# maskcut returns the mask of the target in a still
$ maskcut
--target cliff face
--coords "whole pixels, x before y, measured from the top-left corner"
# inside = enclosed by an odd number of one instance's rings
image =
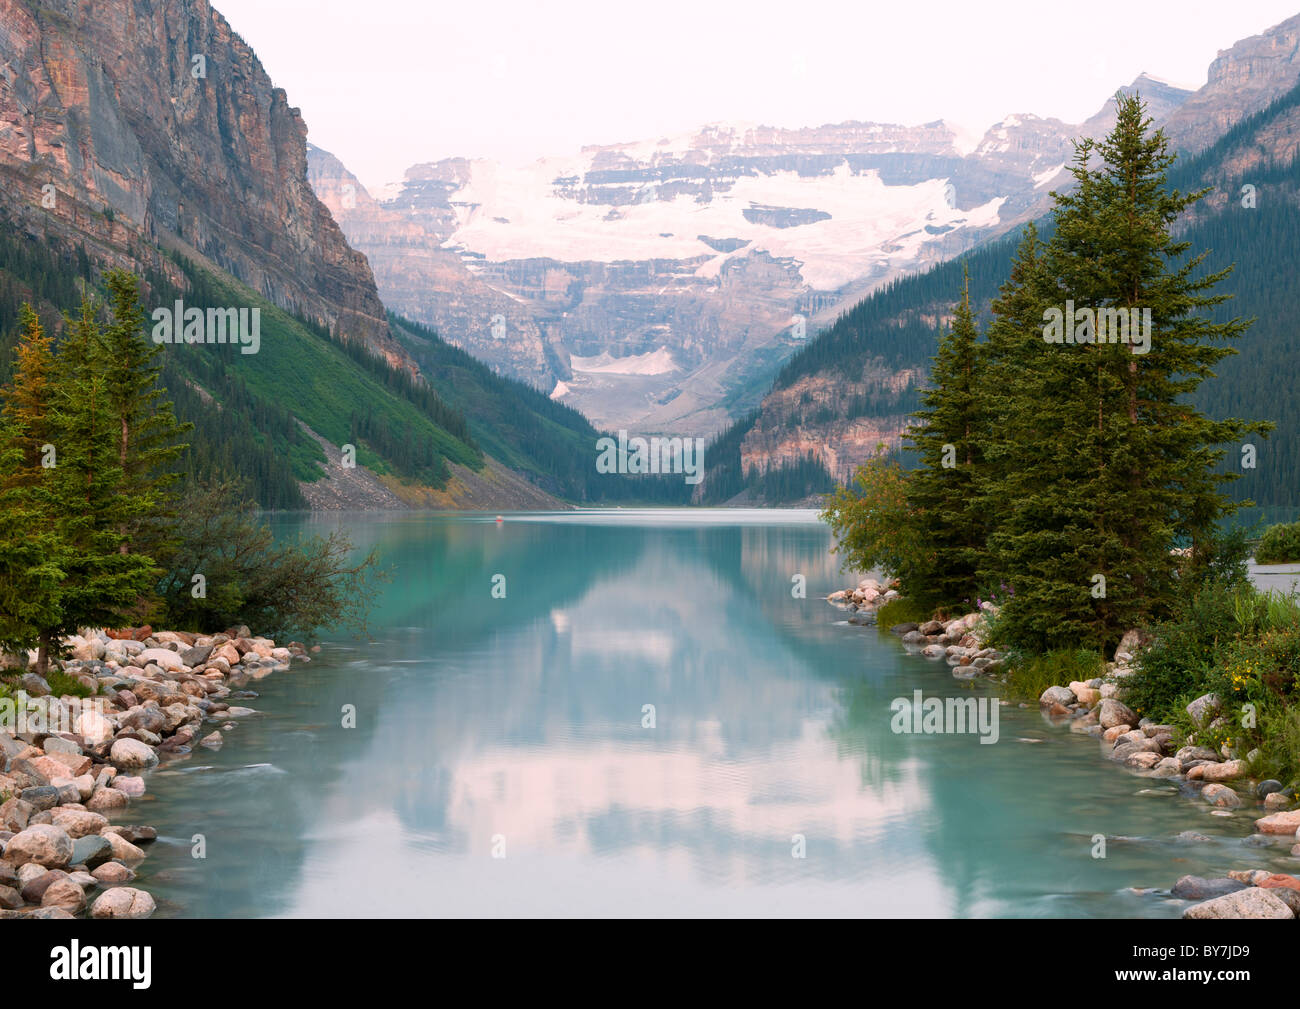
[[[397,361],[402,356],[389,341],[383,308],[366,258],[353,250],[306,180],[306,124],[268,77],[252,50],[205,0],[0,0],[0,206],[31,232],[84,240],[92,257],[104,264],[159,266],[153,243],[211,262],[286,309],[330,327],[346,338],[362,338]]]
[[[1262,109],[1300,81],[1300,14],[1256,36],[1249,37],[1220,52],[1209,67],[1207,84],[1182,105],[1163,125],[1174,147],[1193,152],[1206,147],[1242,118]]]

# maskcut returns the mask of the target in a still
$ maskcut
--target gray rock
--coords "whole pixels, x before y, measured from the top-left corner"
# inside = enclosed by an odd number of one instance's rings
[[[1213,693],[1208,693],[1197,698],[1187,705],[1186,709],[1194,724],[1201,725],[1205,718],[1213,716],[1221,708],[1222,702],[1218,695]]]
[[[1283,791],[1284,785],[1275,779],[1268,779],[1259,783],[1256,789],[1256,794],[1258,798],[1263,799],[1270,794]]]
[[[1051,686],[1044,690],[1039,699],[1040,705],[1047,706],[1058,703],[1064,705],[1075,703],[1075,694],[1065,686]]]
[[[1121,725],[1136,725],[1138,720],[1136,713],[1126,705],[1114,698],[1105,698],[1100,701],[1099,722],[1103,728],[1110,728]]]
[[[44,785],[25,789],[19,794],[22,800],[30,804],[35,810],[40,811],[52,809],[59,804],[59,795],[57,787]]]
[[[86,835],[74,841],[70,864],[77,865],[85,865],[88,869],[92,870],[113,858],[113,849],[111,843],[104,837],[100,835]]]
[[[1172,896],[1179,899],[1196,900],[1200,901],[1224,896],[1247,888],[1247,884],[1228,878],[1207,879],[1193,875],[1184,875],[1175,884],[1171,891]]]
[[[982,671],[979,667],[972,665],[958,665],[953,668],[952,673],[954,677],[961,679],[971,679],[980,675]]]
[[[185,650],[180,653],[180,659],[183,664],[192,668],[197,666],[207,661],[211,654],[214,646],[210,645],[195,645]]]
[[[43,697],[51,694],[51,689],[47,681],[35,672],[24,673],[19,682],[19,686],[31,697]]]
[[[907,622],[894,625],[889,628],[890,632],[901,636],[917,630],[919,625],[913,622]]]

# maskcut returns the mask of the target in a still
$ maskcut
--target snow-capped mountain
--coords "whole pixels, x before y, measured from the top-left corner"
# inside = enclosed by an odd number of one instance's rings
[[[368,256],[387,307],[427,325],[501,370],[532,382],[586,412],[597,424],[706,434],[755,401],[774,366],[847,306],[886,282],[953,256],[1037,213],[1071,155],[1074,137],[1104,133],[1107,109],[1080,126],[1029,115],[1011,115],[976,139],[941,121],[913,127],[862,121],[791,130],[750,124],[715,124],[681,136],[590,148],[515,168],[484,160],[451,159],[414,166],[375,200],[336,159],[317,148],[310,153],[310,179],[355,248]],[[1159,120],[1175,110],[1190,93],[1144,76],[1134,82]]]

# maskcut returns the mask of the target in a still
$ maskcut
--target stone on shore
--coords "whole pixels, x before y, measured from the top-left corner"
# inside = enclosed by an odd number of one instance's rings
[[[1175,898],[1201,901],[1221,897],[1247,888],[1248,884],[1228,878],[1210,879],[1192,875],[1184,875],[1177,881],[1172,889],[1171,894]]]
[[[130,769],[151,767],[158,762],[158,758],[152,747],[138,740],[126,738],[121,738],[114,741],[110,753],[110,759],[119,769],[123,768]]]
[[[1132,726],[1137,724],[1139,720],[1137,715],[1127,705],[1115,698],[1106,698],[1101,701],[1099,720],[1103,728],[1108,728],[1125,724]]]
[[[1049,706],[1056,704],[1066,705],[1075,703],[1076,699],[1074,694],[1069,688],[1061,686],[1052,686],[1045,689],[1040,696],[1039,701],[1040,705]]]
[[[1221,782],[1235,780],[1246,777],[1249,772],[1249,765],[1243,760],[1233,760],[1228,762],[1206,764],[1201,767],[1201,780],[1208,782]]]
[[[1256,828],[1260,833],[1275,835],[1296,835],[1300,828],[1300,809],[1287,812],[1280,812],[1271,814],[1255,821]]]
[[[14,864],[34,863],[49,868],[68,866],[73,852],[73,841],[63,829],[49,824],[39,824],[27,828],[14,836],[6,845],[3,859]]]
[[[1186,919],[1295,919],[1295,914],[1284,900],[1269,890],[1256,887],[1251,887],[1200,903],[1186,909],[1182,916]]]
[[[78,839],[74,842],[72,859],[70,864],[83,865],[92,870],[114,858],[116,853],[108,837],[100,835],[89,835]]]
[[[1203,800],[1221,809],[1236,809],[1242,805],[1242,801],[1235,791],[1226,785],[1217,783],[1205,786],[1201,793]]]
[[[106,891],[97,898],[91,908],[91,917],[97,919],[142,919],[152,915],[156,907],[154,899],[145,891],[125,886],[118,886]]]
[[[62,878],[51,884],[46,890],[40,902],[43,908],[58,908],[72,915],[76,915],[84,908],[86,898],[82,887],[68,878]]]

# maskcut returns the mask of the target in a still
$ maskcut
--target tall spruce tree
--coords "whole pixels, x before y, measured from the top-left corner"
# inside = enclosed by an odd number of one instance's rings
[[[31,307],[25,303],[20,310],[21,329],[12,380],[3,391],[4,409],[0,416],[0,648],[13,652],[38,646],[43,629],[59,624],[61,610],[61,593],[65,575],[61,567],[63,543],[49,519],[51,468],[42,463],[57,461],[42,450],[53,443],[52,386],[53,359],[50,342]]]
[[[1227,443],[1239,442],[1247,433],[1265,434],[1271,425],[1234,420],[1211,421],[1190,405],[1190,396],[1232,349],[1222,344],[1241,335],[1247,324],[1239,320],[1213,323],[1208,310],[1225,299],[1211,292],[1227,271],[1197,276],[1204,254],[1188,256],[1188,246],[1170,236],[1175,220],[1205,194],[1169,191],[1165,174],[1173,160],[1162,131],[1152,131],[1139,97],[1117,96],[1117,124],[1102,144],[1078,143],[1072,171],[1078,187],[1056,195],[1056,229],[1029,284],[1024,285],[999,337],[1025,346],[1015,353],[1024,369],[998,409],[1001,443],[991,454],[997,462],[985,479],[984,498],[1000,498],[1005,512],[992,541],[992,567],[1007,573],[1016,593],[1002,613],[1007,637],[1030,647],[1080,646],[1112,648],[1125,630],[1166,613],[1173,600],[1179,563],[1170,548],[1186,539],[1203,550],[1219,520],[1234,508],[1220,488],[1232,476],[1214,472]],[[1122,321],[1128,324],[1128,342],[1118,342]]]
[[[84,627],[114,626],[123,622],[153,584],[158,572],[149,556],[121,552],[124,531],[149,513],[150,498],[133,493],[119,462],[117,437],[121,431],[111,408],[106,378],[101,372],[101,343],[94,302],[84,297],[79,317],[66,319],[66,332],[55,356],[54,404],[56,464],[50,471],[45,516],[56,539],[57,564],[64,577],[59,593],[57,618],[39,630],[38,671],[44,671],[59,639]]]
[[[913,416],[916,422],[907,436],[919,458],[920,466],[907,481],[907,500],[923,544],[925,570],[919,571],[902,588],[910,595],[946,605],[976,598],[976,571],[989,529],[983,512],[974,497],[975,475],[982,462],[981,440],[984,423],[980,396],[978,330],[970,302],[969,277],[965,275],[961,302],[955,307],[952,328],[941,338],[930,373],[930,387],[922,396],[924,407]]]
[[[160,383],[162,347],[146,339],[138,278],[123,270],[111,270],[104,275],[111,308],[110,320],[102,329],[93,352],[103,376],[110,421],[115,430],[117,463],[133,495],[144,500],[146,521],[128,525],[120,550],[126,553],[133,543],[146,552],[158,553],[162,545],[155,541],[163,524],[160,520],[170,513],[173,503],[172,488],[178,477],[173,465],[186,448],[179,438],[193,426],[179,423]]]

